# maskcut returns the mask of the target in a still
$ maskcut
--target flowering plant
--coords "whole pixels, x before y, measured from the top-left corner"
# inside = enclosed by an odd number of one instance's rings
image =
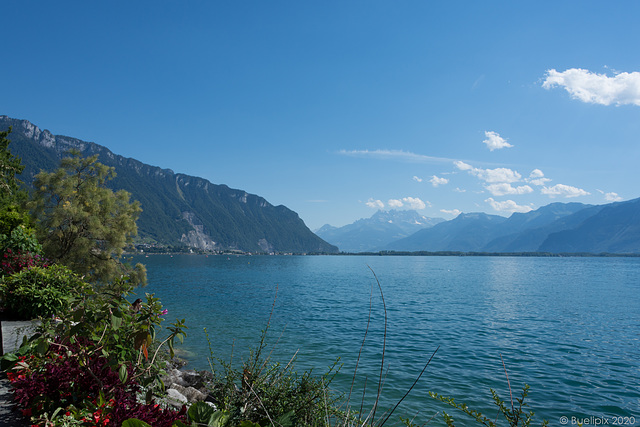
[[[16,399],[25,414],[42,425],[51,426],[83,425],[98,426],[119,426],[128,418],[136,418],[155,426],[171,426],[174,421],[183,419],[184,411],[166,411],[154,402],[153,394],[163,387],[160,377],[165,362],[159,357],[162,344],[167,343],[172,354],[174,338],[184,338],[184,320],[175,322],[168,328],[169,334],[161,344],[156,341],[156,330],[164,320],[160,314],[166,314],[159,300],[150,294],[145,295],[147,300],[136,311],[125,297],[133,288],[125,277],[109,288],[94,288],[81,281],[73,286],[74,291],[66,310],[59,311],[57,319],[44,318],[37,334],[23,344],[16,354],[3,356],[4,368],[8,368]],[[17,275],[38,270],[33,268]]]
[[[49,260],[36,253],[17,250],[7,249],[0,260],[0,269],[3,275],[11,275],[19,272],[25,269],[37,266],[38,267],[46,267],[50,264]]]

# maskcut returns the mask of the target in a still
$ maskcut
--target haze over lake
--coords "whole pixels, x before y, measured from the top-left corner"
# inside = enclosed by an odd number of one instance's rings
[[[358,371],[358,391],[352,405],[359,407],[364,377],[368,376],[368,401],[373,397],[379,373],[384,324],[383,306],[373,273],[377,275],[384,293],[388,323],[385,363],[387,371],[382,404],[389,406],[404,394],[437,347],[441,346],[423,377],[397,413],[426,422],[437,411],[455,412],[427,397],[428,390],[453,397],[492,418],[496,415],[489,388],[494,388],[506,402],[510,396],[500,356],[504,359],[515,396],[526,382],[532,387],[528,401],[538,420],[544,418],[557,426],[561,417],[599,417],[626,416],[640,418],[640,333],[639,318],[640,258],[530,258],[506,257],[251,256],[154,255],[137,259],[147,265],[150,285],[143,291],[155,293],[169,310],[168,319],[186,318],[190,330],[182,352],[191,368],[207,369],[209,352],[203,328],[207,328],[216,358],[237,363],[248,358],[248,349],[256,345],[273,309],[269,341],[276,344],[272,358],[285,363],[298,351],[297,369],[301,371],[312,367],[319,375],[339,356],[344,366],[332,384],[335,390],[348,391],[372,304],[371,325]]]

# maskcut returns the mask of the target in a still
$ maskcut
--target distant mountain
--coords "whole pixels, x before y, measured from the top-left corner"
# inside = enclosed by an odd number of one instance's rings
[[[387,245],[385,249],[399,251],[449,251],[472,252],[539,252],[562,253],[640,253],[640,198],[630,201],[597,206],[574,203],[554,203],[527,213],[514,213],[511,217],[507,218],[480,213],[462,214],[453,220],[441,223],[429,229],[421,230],[410,236]]]
[[[490,241],[495,237],[498,226],[506,221],[504,217],[482,213],[463,213],[454,219],[417,232],[410,236],[387,245],[384,249],[400,251],[479,251]]]
[[[495,238],[482,248],[483,251],[492,252],[536,252],[550,233],[569,228],[577,222],[594,214],[600,207],[591,206],[579,203],[553,203],[527,213],[513,213],[500,228]],[[570,219],[566,219],[578,212],[582,213]]]
[[[25,169],[19,178],[29,184],[40,170],[52,171],[59,166],[59,160],[71,149],[77,149],[85,155],[99,154],[99,162],[116,168],[117,177],[108,184],[115,189],[124,189],[132,193],[132,198],[140,202],[143,210],[137,222],[140,239],[172,246],[181,244],[200,249],[215,250],[234,249],[253,252],[293,252],[297,253],[316,252],[337,252],[337,248],[321,239],[310,231],[296,213],[284,206],[273,206],[262,197],[221,185],[213,184],[207,180],[148,165],[136,160],[114,154],[104,146],[70,137],[53,135],[47,130],[43,131],[28,121],[0,116],[0,131],[12,126],[10,151],[21,158]]]
[[[581,221],[576,221],[577,226],[550,234],[540,246],[541,251],[555,252],[626,253],[640,253],[640,198],[629,201],[605,205],[591,216]]]
[[[409,236],[419,230],[431,227],[445,220],[441,218],[428,218],[413,210],[391,210],[389,211],[378,211],[372,217],[358,220],[351,224],[341,227],[334,227],[327,224],[317,230],[316,234],[325,240],[337,246],[342,252],[355,252],[376,251],[393,241]]]

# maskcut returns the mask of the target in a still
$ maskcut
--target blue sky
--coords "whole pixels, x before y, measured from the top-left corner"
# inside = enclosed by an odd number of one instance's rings
[[[29,120],[41,128],[105,145],[117,154],[254,193],[295,210],[312,230],[328,223],[338,227],[372,215],[378,208],[417,209],[423,215],[450,219],[460,212],[484,212],[506,216],[556,202],[605,203],[639,197],[640,121],[640,25],[640,2],[564,1],[321,1],[171,1],[52,2],[51,1],[3,1],[3,50],[1,114]]]

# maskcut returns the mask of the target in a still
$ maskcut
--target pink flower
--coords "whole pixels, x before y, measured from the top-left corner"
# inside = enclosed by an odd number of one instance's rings
[[[169,312],[167,311],[169,310],[165,309],[159,314],[163,316],[167,314]]]

